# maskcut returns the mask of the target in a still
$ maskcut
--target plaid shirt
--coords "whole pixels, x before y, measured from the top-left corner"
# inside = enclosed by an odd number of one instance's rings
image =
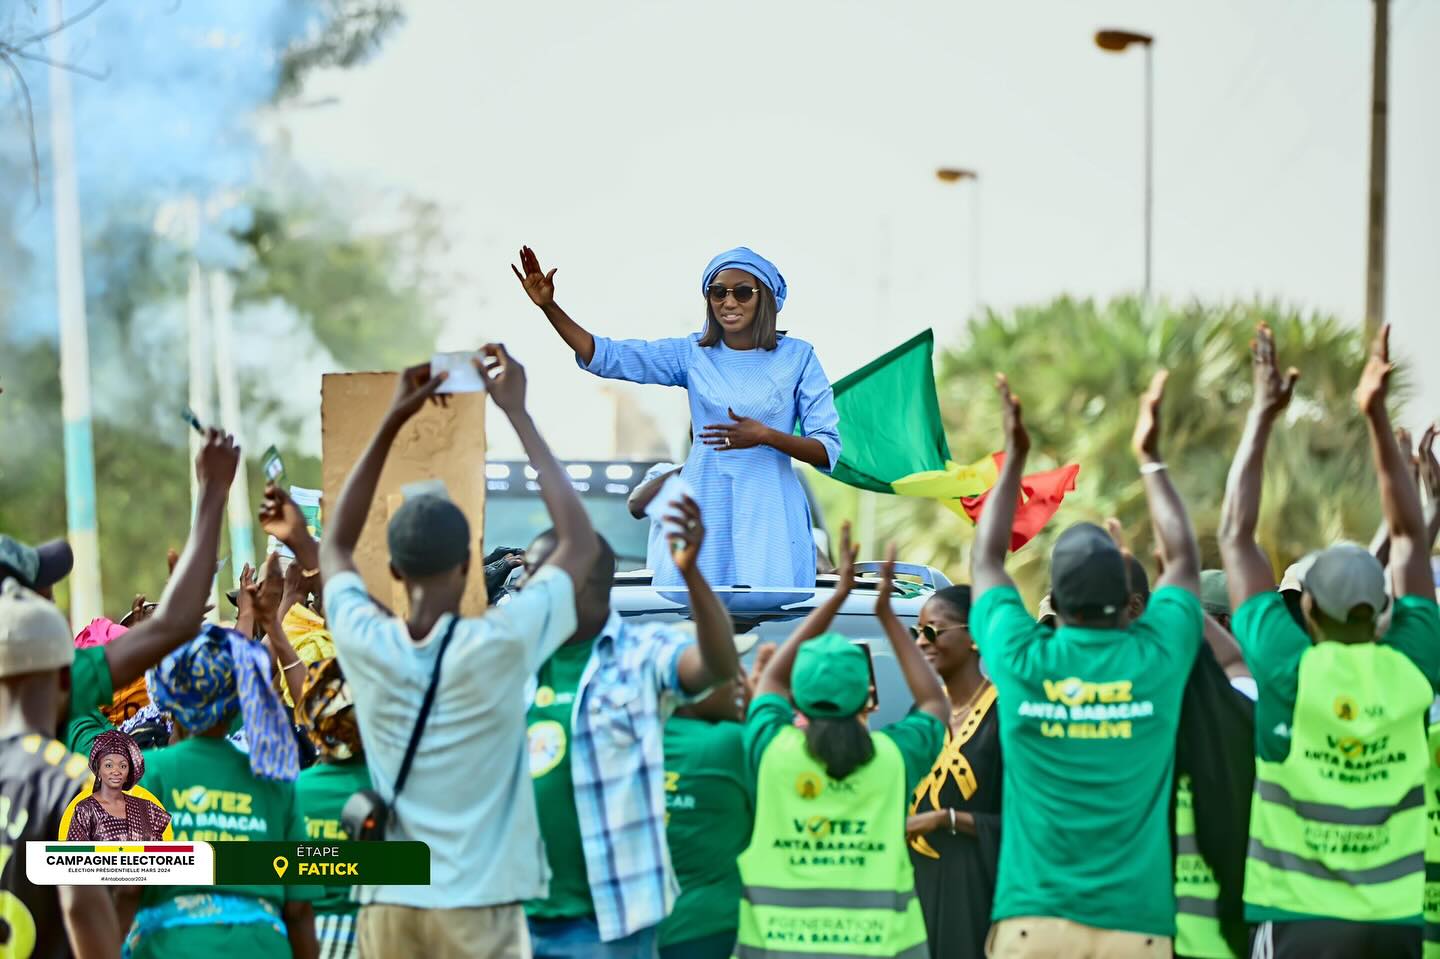
[[[681,689],[678,671],[679,655],[695,641],[693,632],[659,623],[627,623],[613,610],[582,676],[572,715],[571,771],[590,887],[602,941],[612,941],[660,923],[669,914],[680,891],[670,863],[665,830],[663,727],[676,705],[695,700]]]

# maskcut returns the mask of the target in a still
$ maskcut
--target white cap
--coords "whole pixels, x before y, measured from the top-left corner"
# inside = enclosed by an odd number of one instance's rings
[[[68,622],[53,604],[11,578],[6,580],[0,588],[0,678],[59,669],[71,665],[75,653]]]

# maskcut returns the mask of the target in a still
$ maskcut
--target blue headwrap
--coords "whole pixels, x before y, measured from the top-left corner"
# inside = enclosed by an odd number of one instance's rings
[[[787,293],[786,282],[776,266],[770,261],[746,247],[738,247],[722,253],[713,258],[707,266],[702,279],[702,295],[706,294],[709,286],[720,271],[731,268],[740,269],[750,273],[766,286],[775,297],[777,312],[783,308]]]
[[[160,709],[171,713],[176,721],[189,732],[201,732],[220,724],[239,707],[249,743],[249,760],[252,771],[261,778],[283,781],[293,781],[299,774],[298,749],[285,707],[270,687],[270,663],[263,646],[249,640],[236,631],[207,624],[200,636],[170,654],[156,668],[154,678],[154,702]]]

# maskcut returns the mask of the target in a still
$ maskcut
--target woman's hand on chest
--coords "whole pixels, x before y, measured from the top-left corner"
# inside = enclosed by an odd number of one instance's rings
[[[775,431],[757,419],[737,415],[733,409],[728,409],[729,422],[705,425],[699,439],[704,443],[720,451],[747,449],[771,444]]]

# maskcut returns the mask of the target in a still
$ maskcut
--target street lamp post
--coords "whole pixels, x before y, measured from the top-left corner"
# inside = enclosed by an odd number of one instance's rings
[[[971,183],[970,195],[971,199],[970,273],[972,300],[972,317],[978,310],[981,302],[980,283],[980,221],[979,198],[979,172],[970,169],[945,167],[936,169],[936,177],[944,183]]]
[[[1094,42],[1106,52],[1120,53],[1137,44],[1143,47],[1145,55],[1145,79],[1144,164],[1144,279],[1143,294],[1146,304],[1150,302],[1152,279],[1153,217],[1153,65],[1152,54],[1154,38],[1150,35],[1127,31],[1110,29],[1097,31]]]

